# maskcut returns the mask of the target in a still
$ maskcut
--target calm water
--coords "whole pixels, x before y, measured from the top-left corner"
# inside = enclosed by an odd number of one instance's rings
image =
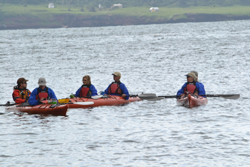
[[[125,106],[101,107],[90,109],[70,109],[65,117],[18,114],[6,111],[4,106],[0,108],[0,166],[124,166],[189,166],[250,166],[250,118],[249,109],[250,85],[249,69],[250,57],[250,21],[235,21],[233,22],[195,23],[108,27],[88,28],[20,30],[0,31],[0,72],[1,81],[0,100],[2,105],[12,100],[13,87],[20,76],[28,79],[28,89],[33,90],[37,85],[38,78],[43,77],[47,78],[48,86],[54,90],[58,98],[64,98],[75,92],[81,85],[82,77],[87,74],[91,76],[92,82],[99,91],[104,90],[112,80],[112,72],[119,71],[122,75],[121,81],[125,83],[131,94],[146,93],[155,93],[159,95],[174,95],[186,80],[184,75],[193,70],[199,71],[199,80],[203,83],[208,94],[223,94],[240,93],[241,97],[235,101],[221,98],[209,98],[207,105],[192,109],[176,106],[176,99],[165,99],[158,101],[140,101]]]

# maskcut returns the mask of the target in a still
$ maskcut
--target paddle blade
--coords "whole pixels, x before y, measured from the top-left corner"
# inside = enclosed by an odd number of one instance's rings
[[[95,103],[93,102],[73,102],[73,104],[82,105],[93,105]]]
[[[146,94],[142,94],[138,95],[139,98],[143,100],[155,101],[163,99],[165,97],[159,97],[155,95],[157,94],[149,93],[144,93]]]
[[[98,99],[103,97],[103,95],[94,95],[96,96],[91,96],[92,99]]]
[[[144,99],[152,99],[157,97],[156,94],[150,93],[144,93],[146,94],[142,94],[138,95],[139,98]]]
[[[68,103],[70,99],[60,99],[59,98],[58,103]]]

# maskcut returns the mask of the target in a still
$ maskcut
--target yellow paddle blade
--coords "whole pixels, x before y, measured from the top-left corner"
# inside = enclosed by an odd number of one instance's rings
[[[70,99],[60,99],[59,98],[58,103],[68,103]]]

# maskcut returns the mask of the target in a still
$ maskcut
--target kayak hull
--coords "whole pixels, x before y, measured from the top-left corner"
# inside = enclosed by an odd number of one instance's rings
[[[189,95],[184,97],[182,96],[181,98],[177,99],[177,105],[178,105],[191,108],[197,106],[206,105],[208,102],[207,98],[205,98],[201,96],[199,96],[197,97],[190,94]]]
[[[95,99],[87,98],[78,98],[80,97],[71,98],[69,103],[68,104],[69,108],[89,108],[103,106],[117,106],[125,104],[136,101],[140,101],[141,99],[138,97],[131,97],[127,100],[126,100],[122,98],[123,97],[110,95],[104,98]]]
[[[20,104],[22,105],[17,105],[7,108],[7,110],[12,111],[24,112],[30,114],[36,114],[47,115],[62,116],[66,116],[67,111],[68,109],[68,105],[49,104],[41,104],[34,106],[27,106]]]

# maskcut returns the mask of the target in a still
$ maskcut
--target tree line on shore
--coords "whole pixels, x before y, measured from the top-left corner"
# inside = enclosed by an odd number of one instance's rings
[[[6,4],[27,5],[35,5],[53,3],[56,5],[75,6],[97,6],[100,4],[104,7],[108,8],[114,4],[118,4],[119,3],[123,5],[123,7],[133,7],[148,6],[163,7],[161,6],[179,7],[200,6],[227,6],[240,5],[244,6],[246,5],[250,5],[250,0],[0,0],[1,5],[2,4]]]

